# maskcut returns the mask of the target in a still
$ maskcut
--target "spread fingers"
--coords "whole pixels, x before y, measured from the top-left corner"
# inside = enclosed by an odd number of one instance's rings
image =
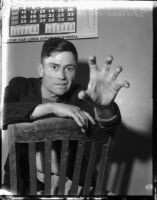
[[[117,81],[115,85],[115,90],[118,92],[122,87],[129,88],[130,87],[130,83],[126,80],[122,80],[124,81]]]
[[[111,66],[113,60],[113,56],[111,55],[109,55],[106,59],[105,63],[104,70],[109,71],[110,70],[110,66]]]
[[[110,76],[114,81],[116,79],[118,75],[122,72],[123,68],[120,66],[119,66],[112,72],[111,72]]]
[[[98,70],[97,67],[96,61],[96,57],[95,56],[91,56],[88,58],[88,62],[90,69],[90,71],[94,70]]]

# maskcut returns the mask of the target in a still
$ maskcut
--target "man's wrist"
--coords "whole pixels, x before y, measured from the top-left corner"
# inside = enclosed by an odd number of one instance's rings
[[[95,115],[96,118],[101,120],[102,118],[102,120],[105,119],[109,119],[114,117],[116,113],[115,110],[113,103],[111,103],[111,104],[107,106],[99,105],[98,105],[94,107]]]
[[[114,101],[109,107],[104,106],[97,108],[99,107],[94,108],[95,113],[95,117],[98,122],[98,123],[101,128],[105,128],[108,129],[112,128],[116,125],[121,121],[121,117],[119,109],[116,103]]]

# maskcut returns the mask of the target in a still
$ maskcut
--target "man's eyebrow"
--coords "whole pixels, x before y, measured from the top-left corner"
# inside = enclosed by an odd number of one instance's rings
[[[47,63],[50,65],[58,65],[59,67],[60,64],[53,62]]]
[[[50,65],[55,65],[60,66],[60,64],[59,63],[51,62],[47,64]],[[67,64],[66,63],[65,67],[70,66],[76,67],[78,65],[74,64],[69,64],[71,63]]]
[[[74,66],[75,68],[76,64],[68,64],[65,66]]]

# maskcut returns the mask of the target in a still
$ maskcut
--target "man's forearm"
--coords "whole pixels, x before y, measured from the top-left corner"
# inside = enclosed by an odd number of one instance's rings
[[[36,119],[47,115],[53,113],[54,107],[54,106],[56,106],[51,103],[44,103],[46,104],[41,104],[37,105],[33,111],[30,115],[31,120],[32,119]]]

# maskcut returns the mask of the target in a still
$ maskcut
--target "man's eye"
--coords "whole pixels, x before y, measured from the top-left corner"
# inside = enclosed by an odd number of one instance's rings
[[[56,70],[58,69],[58,66],[56,65],[51,65],[51,69]]]
[[[73,72],[75,70],[73,66],[68,66],[67,69],[68,71]]]

